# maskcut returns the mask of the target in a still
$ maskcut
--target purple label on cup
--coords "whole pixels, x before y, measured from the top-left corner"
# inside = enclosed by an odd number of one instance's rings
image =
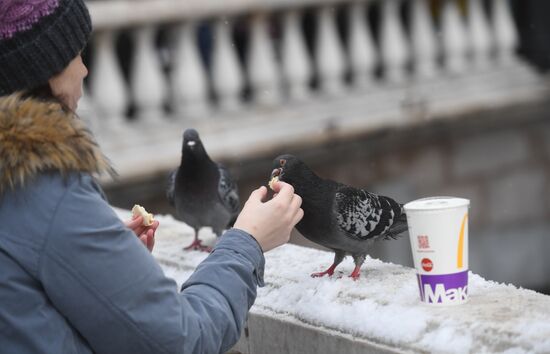
[[[424,302],[431,303],[448,304],[466,302],[468,295],[468,270],[458,273],[434,275],[417,274],[417,278],[419,286],[421,300]]]

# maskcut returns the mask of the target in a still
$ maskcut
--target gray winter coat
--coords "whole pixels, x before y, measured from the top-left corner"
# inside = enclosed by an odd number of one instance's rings
[[[242,231],[233,229],[225,233],[210,256],[201,263],[179,293],[174,281],[166,277],[157,263],[131,230],[125,227],[102,196],[102,191],[91,175],[109,169],[107,162],[80,121],[53,105],[13,96],[0,97],[0,353],[215,353],[228,351],[238,340],[248,311],[255,299],[257,285],[262,285],[264,259],[260,248],[253,238]]]

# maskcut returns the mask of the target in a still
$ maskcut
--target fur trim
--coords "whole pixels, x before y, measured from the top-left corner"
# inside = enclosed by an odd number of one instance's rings
[[[59,171],[62,175],[66,175],[70,172],[86,172],[92,174],[107,172],[114,177],[115,173],[108,160],[101,152],[91,133],[80,119],[74,113],[64,111],[58,103],[42,101],[34,98],[23,98],[20,92],[11,95],[0,97],[0,194],[6,190],[25,185],[26,181],[44,171]]]

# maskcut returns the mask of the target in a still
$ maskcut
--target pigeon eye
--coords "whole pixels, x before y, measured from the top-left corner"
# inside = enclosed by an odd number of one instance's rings
[[[286,162],[286,160],[285,159],[281,159],[280,162],[280,166],[283,167],[285,166]]]

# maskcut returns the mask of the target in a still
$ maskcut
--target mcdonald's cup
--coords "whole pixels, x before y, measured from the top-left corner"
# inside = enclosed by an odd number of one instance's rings
[[[452,197],[431,197],[416,200],[408,203],[404,206],[409,227],[409,232],[414,264],[416,269],[421,301],[431,305],[454,305],[468,302],[468,209],[471,202],[467,199]]]

